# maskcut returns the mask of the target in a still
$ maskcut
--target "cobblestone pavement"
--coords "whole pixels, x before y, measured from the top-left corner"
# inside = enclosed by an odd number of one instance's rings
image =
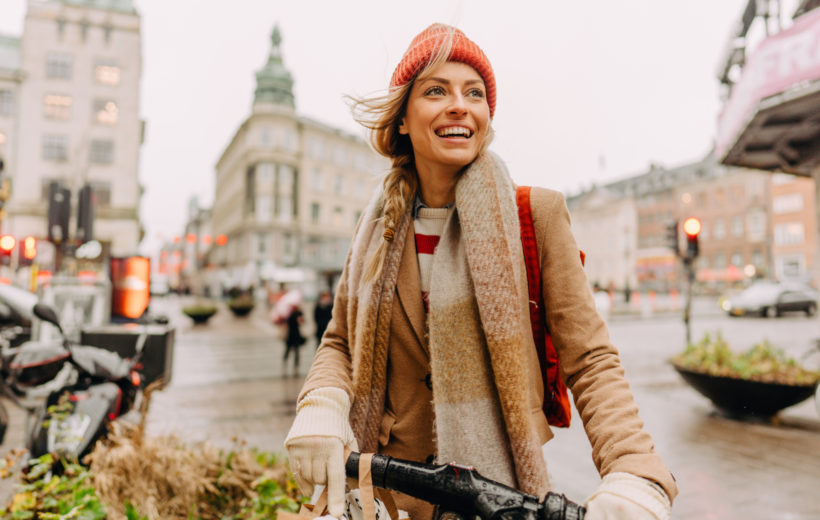
[[[673,519],[771,519],[794,520],[820,519],[820,421],[812,399],[781,412],[777,423],[732,420],[715,411],[710,402],[688,387],[666,361],[678,347],[657,347],[679,331],[678,321],[657,317],[651,320],[618,318],[609,324],[614,342],[621,350],[621,357],[648,431],[654,436],[657,449],[676,476],[681,492],[675,504]],[[259,306],[248,318],[234,318],[224,306],[205,326],[194,326],[178,312],[180,301],[172,299],[162,302],[178,327],[172,383],[153,398],[148,418],[148,434],[176,433],[192,442],[206,440],[229,447],[237,438],[261,449],[283,451],[282,443],[294,413],[294,401],[310,363],[314,347],[311,339],[302,349],[303,358],[297,370],[282,367],[283,346],[277,328],[268,322],[266,310]],[[596,488],[599,478],[590,458],[591,450],[575,410],[571,428],[555,431],[556,437],[544,447],[554,487],[579,502]],[[22,415],[10,407],[12,426],[1,452],[22,442]],[[786,331],[807,326],[807,320],[778,323]],[[757,325],[757,321],[735,322],[741,329]],[[303,332],[310,333],[313,326],[307,322]]]

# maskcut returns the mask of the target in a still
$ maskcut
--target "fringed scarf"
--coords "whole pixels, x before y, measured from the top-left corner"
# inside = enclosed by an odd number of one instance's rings
[[[455,211],[446,223],[433,260],[428,321],[438,460],[473,465],[484,475],[540,497],[549,489],[547,473],[528,403],[523,349],[534,349],[530,330],[527,288],[514,186],[501,159],[490,153],[480,155],[462,175],[456,186]],[[362,284],[363,270],[383,239],[383,201],[379,194],[369,205],[352,245],[347,267],[349,344],[352,352],[354,398],[350,418],[362,452],[376,452],[379,426],[384,412],[386,366],[391,316],[397,277],[411,217],[408,212],[401,220],[390,243],[381,278]]]

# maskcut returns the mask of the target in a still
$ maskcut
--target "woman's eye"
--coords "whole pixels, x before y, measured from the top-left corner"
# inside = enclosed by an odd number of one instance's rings
[[[444,95],[445,92],[443,88],[439,86],[432,86],[434,87],[430,87],[426,92],[425,90],[425,95]]]
[[[484,96],[484,92],[480,89],[475,88],[477,89],[472,89],[466,94],[470,97],[483,98]]]

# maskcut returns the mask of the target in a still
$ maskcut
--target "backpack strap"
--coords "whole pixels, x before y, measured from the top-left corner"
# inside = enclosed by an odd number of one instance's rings
[[[546,332],[546,327],[541,290],[542,286],[540,263],[531,207],[530,194],[531,186],[518,186],[516,192],[516,200],[518,207],[522,243],[528,283],[530,317],[533,339],[537,349],[540,363],[543,367],[546,362],[545,350],[537,346],[543,345]]]

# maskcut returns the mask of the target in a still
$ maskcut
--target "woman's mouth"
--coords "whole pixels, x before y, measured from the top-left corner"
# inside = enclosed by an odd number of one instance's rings
[[[467,139],[473,136],[473,131],[467,127],[461,126],[449,126],[447,127],[440,128],[435,131],[437,136],[444,138],[449,138],[454,137]]]

